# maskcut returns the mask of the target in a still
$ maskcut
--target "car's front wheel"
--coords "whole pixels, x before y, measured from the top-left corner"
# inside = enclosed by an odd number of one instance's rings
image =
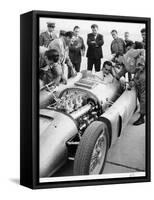
[[[95,121],[89,125],[85,131],[82,137],[75,156],[74,165],[74,175],[86,175],[97,174],[101,174],[103,170],[108,149],[108,142],[109,144],[108,137],[108,130],[107,125],[103,122],[97,121]]]

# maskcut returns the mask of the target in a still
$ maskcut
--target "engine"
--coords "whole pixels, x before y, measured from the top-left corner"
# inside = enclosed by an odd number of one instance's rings
[[[68,115],[72,118],[77,122],[78,128],[80,131],[84,130],[90,123],[98,118],[99,114],[101,114],[101,110],[99,106],[97,98],[91,94],[86,91],[82,90],[78,88],[68,88],[62,92],[58,98],[57,99],[55,95],[54,101],[50,106],[49,104],[48,108],[53,109],[59,111]]]

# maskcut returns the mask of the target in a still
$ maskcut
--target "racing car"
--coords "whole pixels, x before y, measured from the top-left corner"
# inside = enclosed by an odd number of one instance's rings
[[[113,145],[123,132],[134,112],[136,107],[136,93],[135,89],[128,90],[121,86],[121,82],[114,78],[113,80],[108,82],[101,76],[85,73],[78,73],[76,77],[69,79],[67,85],[61,84],[58,88],[50,84],[40,89],[40,177],[50,177],[65,164],[67,160],[71,160],[74,162],[73,169],[73,175],[90,175],[103,173],[106,158],[109,148]]]

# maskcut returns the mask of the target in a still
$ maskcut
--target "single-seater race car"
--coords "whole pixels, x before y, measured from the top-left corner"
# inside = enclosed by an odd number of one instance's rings
[[[82,73],[78,73],[76,77],[69,79],[67,85],[62,84],[58,87],[55,87],[51,84],[41,88],[40,93],[40,177],[47,177],[51,176],[66,163],[68,159],[74,161],[74,166],[73,171],[74,175],[86,175],[99,174],[103,173],[103,170],[108,150],[120,136],[134,112],[136,108],[136,93],[135,89],[127,90],[121,84],[121,82],[113,78],[113,80],[107,81],[102,77],[86,72]]]

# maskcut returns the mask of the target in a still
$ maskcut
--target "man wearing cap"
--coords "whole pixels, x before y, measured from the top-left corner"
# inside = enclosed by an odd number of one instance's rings
[[[57,37],[55,33],[54,32],[55,27],[55,23],[47,22],[47,31],[44,32],[40,34],[39,42],[40,46],[43,46],[48,48],[48,46],[52,40],[56,39]]]
[[[102,56],[103,58],[102,45],[104,44],[103,35],[99,34],[98,31],[98,26],[97,24],[93,24],[91,27],[92,31],[92,33],[88,34],[87,39],[88,50],[87,51],[87,55],[86,55],[88,59],[88,70],[92,71],[93,67],[94,64],[95,67],[95,71],[100,71],[101,61]]]

